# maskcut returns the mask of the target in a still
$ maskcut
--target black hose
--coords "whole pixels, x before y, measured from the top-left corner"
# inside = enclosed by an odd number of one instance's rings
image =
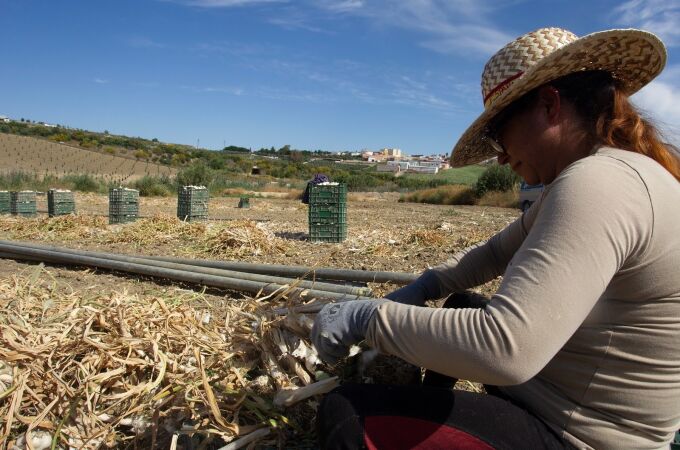
[[[233,261],[219,261],[161,256],[148,256],[149,259],[223,269],[262,274],[311,279],[339,280],[382,283],[391,283],[403,285],[408,284],[415,280],[420,275],[411,273],[399,272],[369,271],[346,269],[320,268],[271,264],[262,264]]]
[[[266,283],[275,283],[281,285],[287,284],[302,288],[362,296],[371,296],[371,291],[367,288],[360,288],[329,283],[302,280],[243,272],[168,262],[146,258],[110,253],[79,250],[21,242],[17,242],[0,240],[0,244],[39,249],[76,255],[88,256],[98,258],[107,259],[129,263],[148,265],[170,269],[201,273],[212,275]]]
[[[273,283],[266,283],[218,276],[180,270],[163,268],[148,265],[109,260],[101,258],[71,254],[47,250],[0,243],[0,253],[9,255],[14,259],[20,259],[24,258],[32,260],[40,259],[42,261],[61,264],[96,267],[123,272],[170,279],[178,281],[197,283],[202,285],[257,294],[261,292],[268,294],[281,290],[284,286]],[[299,296],[303,298],[319,298],[340,300],[349,299],[369,299],[365,297],[313,289],[287,288],[287,293],[292,296]]]

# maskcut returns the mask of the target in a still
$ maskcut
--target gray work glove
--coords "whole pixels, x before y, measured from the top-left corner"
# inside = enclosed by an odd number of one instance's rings
[[[433,270],[426,270],[418,278],[408,285],[394,291],[384,297],[399,303],[418,306],[424,306],[426,300],[434,300],[442,297],[439,279],[435,274]]]
[[[317,315],[311,333],[312,341],[321,359],[329,364],[334,364],[348,355],[350,347],[363,341],[367,332],[370,322],[380,305],[387,301],[383,299],[376,300],[357,300],[326,304]]]

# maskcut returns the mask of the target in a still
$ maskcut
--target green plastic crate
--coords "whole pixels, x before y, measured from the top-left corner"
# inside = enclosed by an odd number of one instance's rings
[[[308,217],[309,223],[325,223],[329,224],[338,223],[346,223],[347,209],[346,204],[310,204],[309,208]]]
[[[238,208],[250,208],[250,201],[249,197],[242,197],[239,199]]]
[[[120,188],[111,188],[109,191],[109,224],[123,223],[127,223],[136,221],[139,211],[139,192],[138,190],[119,187]]]
[[[109,218],[109,224],[129,223],[134,222],[137,220],[137,215],[110,215]]]
[[[10,192],[10,211],[12,215],[27,217],[35,217],[37,214],[36,199],[36,195],[35,191],[22,191],[16,192]]]
[[[310,223],[309,226],[309,234],[311,242],[329,242],[336,243],[343,242],[347,237],[347,224],[345,223],[328,224]]]
[[[347,197],[347,185],[344,183],[339,183],[337,184],[319,184],[310,186],[309,199],[309,205],[322,204],[345,204]]]
[[[209,193],[208,189],[204,186],[183,186],[178,189],[178,199],[183,200],[190,201],[195,199],[202,200],[209,200]]]
[[[180,220],[189,221],[208,220],[208,214],[209,192],[205,186],[181,186],[178,190],[177,216]]]
[[[73,194],[71,191],[65,190],[50,189],[47,194],[48,206],[48,213],[49,217],[71,214],[75,213],[75,203]]]
[[[309,209],[308,213],[309,233],[310,240],[313,242],[343,242],[347,237],[347,186],[343,183],[336,184],[325,184],[311,185],[309,193]]]
[[[9,191],[0,191],[0,214],[9,214],[11,211],[11,196]]]
[[[109,201],[118,202],[138,202],[139,196],[139,191],[137,190],[125,188],[111,188],[109,192]]]

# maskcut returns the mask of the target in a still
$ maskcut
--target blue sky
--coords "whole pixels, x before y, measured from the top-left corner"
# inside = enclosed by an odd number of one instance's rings
[[[225,144],[255,148],[287,145],[301,149],[352,150],[398,147],[410,154],[448,154],[456,140],[482,109],[479,81],[484,62],[500,47],[521,34],[545,26],[560,26],[581,35],[609,28],[637,27],[658,33],[667,44],[669,57],[665,73],[633,98],[672,135],[679,136],[672,124],[680,124],[680,0],[597,1],[377,0],[0,0],[0,114],[75,127],[218,149]]]

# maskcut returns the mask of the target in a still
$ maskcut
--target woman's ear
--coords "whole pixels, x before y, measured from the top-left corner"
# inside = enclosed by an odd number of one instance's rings
[[[545,113],[547,122],[552,125],[558,123],[562,107],[560,95],[558,90],[552,86],[546,85],[539,88],[538,97],[538,101],[541,108]]]

